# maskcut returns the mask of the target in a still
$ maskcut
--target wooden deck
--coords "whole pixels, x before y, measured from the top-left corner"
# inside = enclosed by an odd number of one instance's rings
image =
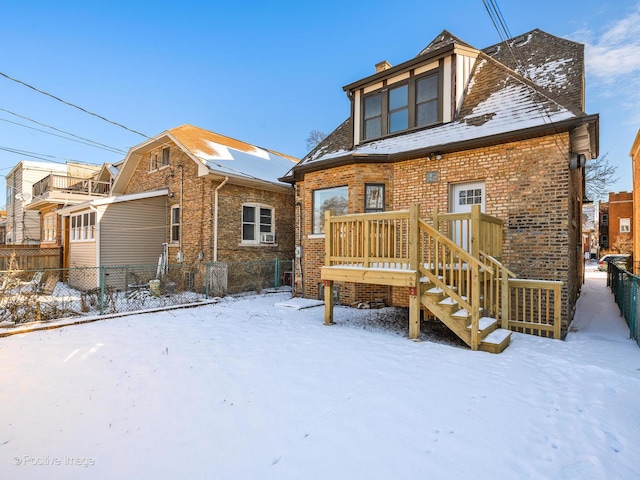
[[[443,322],[474,350],[480,349],[497,353],[508,347],[511,329],[560,339],[561,323],[561,282],[519,279],[499,261],[502,255],[502,221],[480,212],[479,206],[473,206],[470,214],[439,214],[436,210],[430,219],[421,218],[418,205],[406,211],[333,216],[327,211],[325,217],[325,264],[320,271],[325,290],[325,324],[333,324],[333,282],[344,282],[407,287],[409,295],[409,338],[418,338],[420,333],[420,309],[428,310]]]

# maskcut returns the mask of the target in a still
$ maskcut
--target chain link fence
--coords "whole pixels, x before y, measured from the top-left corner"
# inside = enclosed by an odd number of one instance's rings
[[[638,301],[638,297],[639,277],[616,265],[612,262],[608,262],[607,275],[607,284],[611,289],[621,313],[628,325],[630,330],[630,335],[640,346],[640,326],[638,320],[640,315]]]
[[[61,318],[131,312],[200,302],[211,298],[248,292],[261,292],[271,289],[288,290],[293,284],[293,260],[283,261],[278,259],[270,261],[201,263],[192,265],[179,264],[171,265],[135,265],[33,270],[0,270],[0,327],[36,321],[50,321]]]

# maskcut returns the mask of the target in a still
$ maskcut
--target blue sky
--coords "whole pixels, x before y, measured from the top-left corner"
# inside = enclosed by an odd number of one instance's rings
[[[375,64],[384,59],[394,65],[412,58],[444,28],[479,49],[501,41],[481,0],[464,0],[453,3],[406,1],[394,3],[379,1],[270,2],[166,1],[9,1],[3,2],[0,36],[0,73],[6,74],[151,137],[184,122],[301,158],[306,152],[305,140],[312,129],[329,133],[349,115],[349,103],[341,87],[373,73]],[[632,183],[629,151],[640,126],[640,1],[542,0],[535,2],[498,2],[507,26],[513,37],[536,28],[586,44],[586,112],[600,114],[600,149],[618,169],[619,181],[610,189],[631,191]],[[5,151],[14,148],[58,163],[70,159],[91,163],[116,162],[125,155],[66,140],[11,123],[15,122],[51,132],[19,115],[124,151],[146,139],[66,105],[0,76],[0,175],[5,176],[20,160],[33,158]],[[4,202],[5,181],[1,181],[0,204]]]

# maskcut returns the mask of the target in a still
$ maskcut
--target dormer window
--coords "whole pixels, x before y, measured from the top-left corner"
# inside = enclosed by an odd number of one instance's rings
[[[363,110],[364,114],[364,138],[366,139],[378,137],[382,135],[382,105],[381,107],[382,94],[378,93],[367,97],[364,100],[364,106]]]
[[[402,85],[402,86],[390,89],[389,92],[389,133],[392,133],[408,129],[409,125],[408,119],[408,85]]]
[[[436,72],[411,78],[407,81],[397,85],[393,85],[363,97],[362,110],[362,139],[367,140],[373,139],[419,127],[430,125],[441,121],[439,73]]]
[[[416,126],[423,126],[435,123],[439,120],[439,96],[438,75],[431,75],[420,79],[416,83],[417,90],[416,97]]]

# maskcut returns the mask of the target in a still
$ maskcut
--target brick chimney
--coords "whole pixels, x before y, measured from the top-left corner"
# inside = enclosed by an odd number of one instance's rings
[[[390,69],[392,66],[390,63],[385,60],[383,60],[375,65],[376,70],[376,74],[377,73]]]

